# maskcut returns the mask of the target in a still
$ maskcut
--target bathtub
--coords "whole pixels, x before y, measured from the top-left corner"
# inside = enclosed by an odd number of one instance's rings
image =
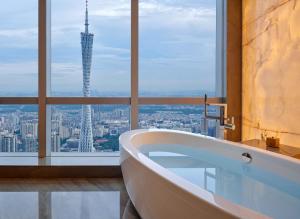
[[[197,134],[168,130],[151,129],[147,130],[135,130],[124,133],[120,137],[120,162],[125,185],[131,200],[142,219],[163,219],[224,218],[297,218],[300,214],[300,162],[296,159],[240,144],[217,139]]]

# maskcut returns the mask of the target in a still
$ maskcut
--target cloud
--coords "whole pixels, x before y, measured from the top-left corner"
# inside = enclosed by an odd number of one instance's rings
[[[212,34],[209,36],[203,36],[204,34],[200,35],[202,36],[197,35],[183,34],[177,34],[170,37],[172,39],[162,40],[161,43],[166,44],[183,44],[188,45],[195,44],[207,47],[215,47],[215,39],[214,34]]]
[[[81,75],[82,69],[82,65],[77,63],[52,63],[51,66],[51,77],[69,77],[69,79],[70,79],[75,76]]]
[[[1,77],[1,80],[5,80],[6,77],[14,77],[23,75],[28,76],[33,76],[33,75],[37,76],[38,69],[38,65],[37,61],[31,61],[29,62],[21,62],[5,63],[1,63],[0,61],[0,75],[5,75],[5,77]]]
[[[16,29],[0,29],[0,47],[3,48],[37,48],[38,40],[38,32],[37,28],[28,28],[24,29],[18,28],[14,28]]]
[[[143,17],[146,16],[160,16],[165,14],[175,16],[180,15],[179,19],[184,19],[188,18],[191,19],[195,19],[201,17],[210,17],[215,16],[215,11],[213,8],[201,7],[195,7],[195,5],[191,6],[182,6],[171,3],[170,5],[169,1],[155,0],[150,0],[148,1],[141,1],[139,4],[139,15]],[[90,16],[113,17],[129,17],[131,13],[130,1],[126,0],[121,0],[119,1],[105,1],[98,4],[99,9],[93,9],[93,7],[90,7]],[[95,4],[91,6],[96,6]]]
[[[16,92],[28,93],[35,93],[37,90],[37,81],[38,75],[37,70],[38,66],[37,62],[17,62],[15,63],[0,63],[0,92],[3,96],[4,95],[8,93],[12,93],[16,94]]]
[[[25,37],[23,36],[30,37],[37,36],[38,32],[37,28],[31,28],[23,29],[17,28],[19,29],[1,29],[0,32],[0,37]]]
[[[172,31],[172,33],[177,31],[184,31],[188,33],[197,33],[200,31],[208,31],[210,32],[215,31],[215,18],[216,12],[213,4],[208,7],[202,6],[201,4],[185,5],[167,1],[162,1],[150,0],[146,2],[142,1],[139,5],[140,11],[140,28],[142,31],[151,30],[159,30],[165,32]]]
[[[93,10],[93,8],[90,12],[91,17],[92,16],[109,17],[117,18],[128,17],[131,15],[131,10],[129,1],[122,1],[118,2],[112,1],[110,3],[103,5],[102,6],[100,9]]]
[[[95,54],[93,57],[93,62],[94,64],[95,62],[94,67],[97,63],[103,66],[109,62],[109,64],[113,64],[117,65],[119,61],[120,62],[130,62],[130,57],[124,57],[112,54]]]
[[[94,51],[96,53],[110,54],[121,54],[126,55],[130,54],[130,49],[128,48],[124,48],[116,47],[106,46],[99,43],[98,44]]]
[[[140,10],[139,11],[139,15],[142,16],[159,15],[166,14],[181,15],[180,19],[185,19],[185,17],[193,18],[206,17],[210,17],[215,16],[215,11],[213,8],[209,8],[198,6],[197,8],[194,4],[194,6],[182,6],[174,4],[174,5],[170,4],[162,3],[163,1],[151,0],[153,1],[141,2],[139,5]]]

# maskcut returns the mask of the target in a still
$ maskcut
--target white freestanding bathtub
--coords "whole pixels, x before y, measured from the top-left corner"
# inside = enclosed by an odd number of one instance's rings
[[[127,132],[120,136],[121,156],[120,161],[125,185],[129,195],[135,207],[143,219],[172,219],[219,218],[300,218],[300,162],[295,159],[236,143],[220,140],[205,136],[178,131],[152,129],[154,130],[136,130]]]

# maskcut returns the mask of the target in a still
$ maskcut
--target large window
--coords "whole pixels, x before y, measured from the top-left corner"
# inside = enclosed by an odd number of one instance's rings
[[[219,136],[216,121],[206,121],[203,117],[204,93],[209,95],[208,103],[222,103],[224,95],[220,91],[220,80],[224,79],[224,72],[219,72],[223,48],[220,25],[224,19],[222,0],[180,0],[176,1],[158,0],[77,0],[27,0],[16,5],[8,1],[0,10],[0,78],[0,120],[1,152],[38,152],[40,157],[62,155],[69,156],[92,152],[88,155],[118,155],[119,147],[118,137],[127,130],[139,128],[164,128],[181,130],[215,136]],[[215,107],[209,107],[209,114],[215,114],[219,110]]]
[[[8,1],[3,2],[0,11],[0,98],[4,99],[9,98],[8,102],[6,101],[0,101],[0,117],[0,154],[4,155],[8,153],[31,152],[31,154],[37,155],[38,147],[38,105],[24,105],[16,100],[15,104],[7,105],[11,101],[10,97],[36,97],[38,94],[38,0],[28,0],[17,3]]]
[[[21,96],[37,96],[37,92],[38,88],[37,84],[38,78],[37,68],[38,64],[38,26],[37,28],[38,20],[38,0],[28,0],[24,1],[15,2],[11,1],[2,1],[0,9],[0,96],[3,97],[8,96],[12,97]]]
[[[161,0],[142,0],[140,3],[139,41],[140,40],[139,74],[140,78],[139,85],[140,96],[197,96],[207,94],[214,96],[215,92],[215,64],[216,42],[216,0],[181,0],[177,1]]]
[[[94,34],[92,48],[92,62],[90,76],[90,84],[91,96],[130,96],[130,0],[119,0],[115,1],[107,0],[90,0],[88,4],[89,14],[88,13],[89,32]],[[51,3],[51,66],[51,96],[83,96],[82,87],[83,78],[82,69],[81,37],[80,33],[85,31],[85,0],[52,0]]]

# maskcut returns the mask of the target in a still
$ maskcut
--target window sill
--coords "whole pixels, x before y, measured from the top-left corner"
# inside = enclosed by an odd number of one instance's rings
[[[0,166],[48,166],[46,167],[53,166],[119,166],[119,152],[113,153],[68,153],[58,153],[54,152],[56,153],[51,153],[51,157],[38,158],[37,153],[0,153]]]

